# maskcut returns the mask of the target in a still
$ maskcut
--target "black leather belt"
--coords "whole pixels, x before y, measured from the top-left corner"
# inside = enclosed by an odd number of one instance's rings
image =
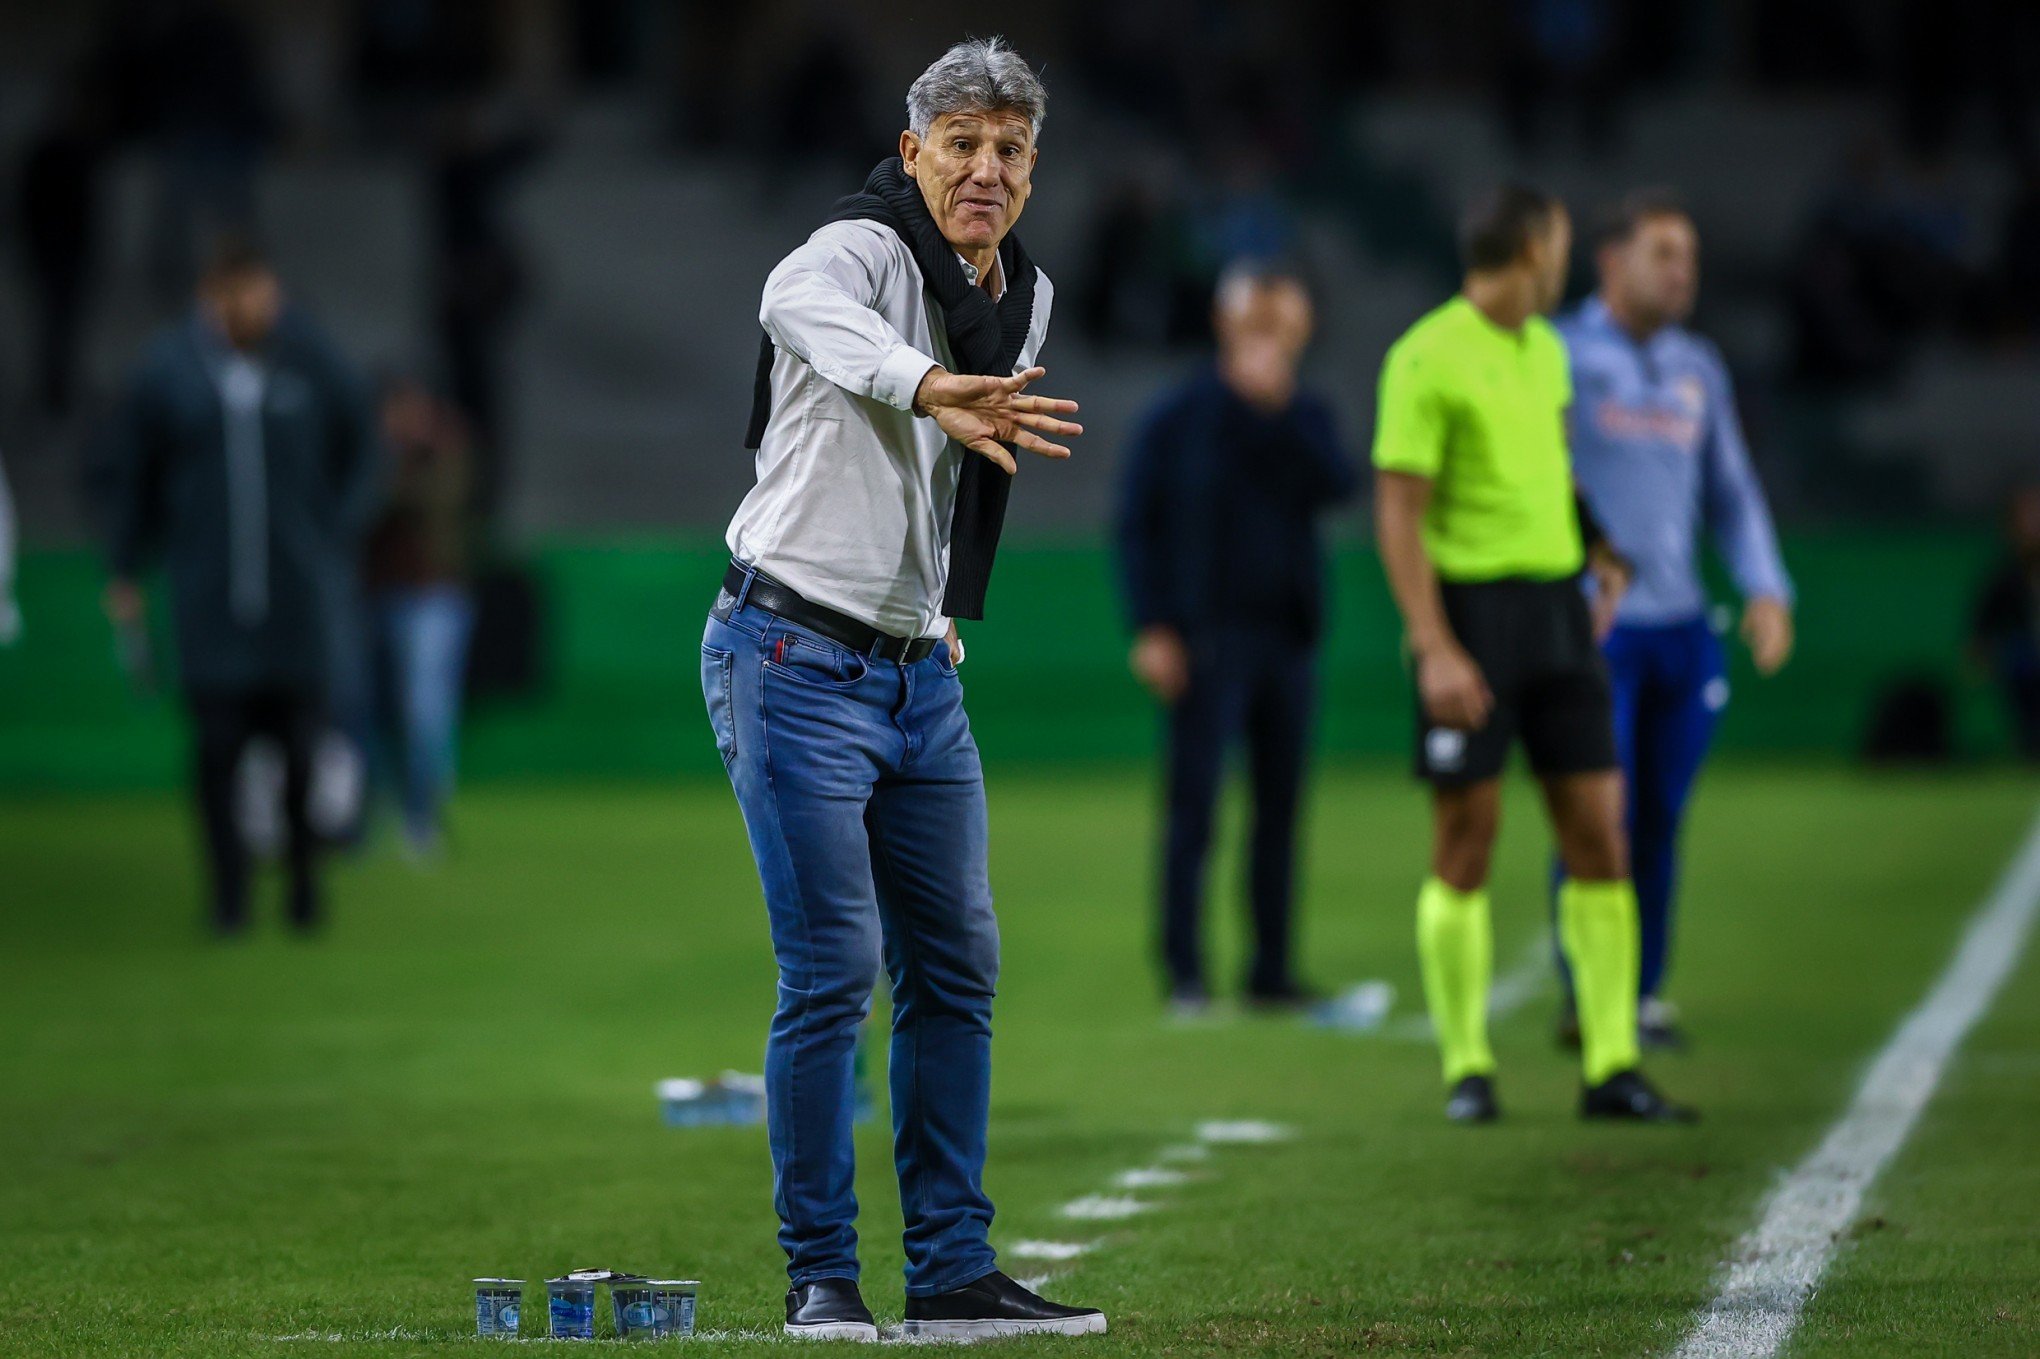
[[[754,573],[733,561],[726,573],[722,587],[731,596],[819,634],[863,656],[911,665],[928,657],[942,638],[901,638],[884,633],[849,616],[813,602],[760,573]]]

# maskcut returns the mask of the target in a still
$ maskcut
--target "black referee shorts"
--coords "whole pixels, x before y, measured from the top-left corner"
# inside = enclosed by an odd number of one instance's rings
[[[1503,772],[1511,743],[1520,735],[1533,771],[1543,777],[1617,768],[1610,680],[1605,661],[1593,637],[1589,609],[1576,577],[1557,581],[1506,579],[1487,582],[1440,583],[1445,612],[1455,636],[1481,669],[1495,703],[1485,726],[1471,732],[1434,725],[1417,700],[1415,769],[1418,777],[1444,787],[1458,787],[1496,777]]]

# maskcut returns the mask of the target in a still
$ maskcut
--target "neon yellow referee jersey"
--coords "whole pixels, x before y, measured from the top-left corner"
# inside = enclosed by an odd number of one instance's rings
[[[1440,578],[1461,583],[1517,577],[1559,579],[1576,573],[1584,562],[1565,427],[1572,391],[1565,348],[1553,325],[1533,316],[1515,333],[1497,326],[1461,295],[1419,319],[1390,349],[1383,364],[1373,462],[1380,469],[1429,477],[1435,486],[1422,529],[1423,543]]]

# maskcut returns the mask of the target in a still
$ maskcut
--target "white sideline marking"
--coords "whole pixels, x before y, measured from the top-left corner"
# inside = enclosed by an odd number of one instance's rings
[[[1129,1196],[1089,1195],[1074,1200],[1062,1206],[1059,1213],[1066,1218],[1084,1220],[1113,1220],[1126,1218],[1151,1210],[1154,1205]]]
[[[1209,1144],[1240,1144],[1269,1143],[1287,1140],[1293,1136],[1292,1130],[1280,1124],[1258,1120],[1235,1120],[1231,1121],[1207,1121],[1197,1125],[1196,1134],[1200,1141]]]
[[[266,1337],[273,1342],[363,1343],[385,1341],[423,1342],[447,1340],[443,1333],[428,1332],[405,1327],[392,1327],[384,1329],[348,1332],[332,1331],[309,1331]]]
[[[1555,982],[1552,943],[1548,932],[1540,930],[1533,935],[1510,968],[1492,982],[1487,1010],[1491,1018],[1498,1018],[1512,1013],[1551,988]]]
[[[1189,1182],[1190,1176],[1184,1172],[1160,1166],[1131,1169],[1113,1176],[1113,1187],[1124,1190],[1177,1187]]]
[[[1204,1161],[1210,1158],[1209,1147],[1201,1143],[1188,1143],[1165,1146],[1157,1154],[1157,1159],[1164,1161]]]
[[[1875,1058],[1848,1109],[1821,1142],[1768,1196],[1760,1224],[1740,1240],[1721,1288],[1675,1353],[1674,1359],[1762,1359],[1775,1354],[1791,1334],[1844,1233],[1858,1215],[1865,1192],[1905,1141],[1935,1090],[1950,1057],[1999,992],[2018,959],[2040,908],[2040,822],[2036,822],[1996,889],[1974,915],[1951,963]]]
[[[1051,1261],[1064,1261],[1073,1259],[1094,1249],[1096,1243],[1063,1242],[1056,1241],[1028,1240],[1014,1243],[1001,1253],[1020,1259]]]

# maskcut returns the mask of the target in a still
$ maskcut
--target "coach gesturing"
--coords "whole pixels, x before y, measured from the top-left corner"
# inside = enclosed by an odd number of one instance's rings
[[[952,618],[980,618],[1017,448],[1060,459],[1075,403],[1026,394],[1050,313],[1051,287],[1009,231],[1028,201],[1046,92],[1019,56],[996,40],[957,44],[912,83],[899,151],[768,277],[760,317],[766,332],[752,422],[758,477],[727,532],[733,560],[703,637],[703,693],[759,867],[779,971],[779,998],[767,1045],[768,1120],[781,1244],[789,1255],[788,1334],[819,1338],[876,1339],[876,1327],[858,1292],[852,1133],[853,1050],[881,958],[892,983],[891,1100],[904,1227],[907,1334],[960,1339],[1033,1330],[1074,1334],[1105,1330],[1103,1313],[1048,1303],[998,1272],[987,1238],[993,1209],[982,1187],[989,1098],[991,1008],[1000,953],[989,885],[984,781],[955,669],[962,657]]]

